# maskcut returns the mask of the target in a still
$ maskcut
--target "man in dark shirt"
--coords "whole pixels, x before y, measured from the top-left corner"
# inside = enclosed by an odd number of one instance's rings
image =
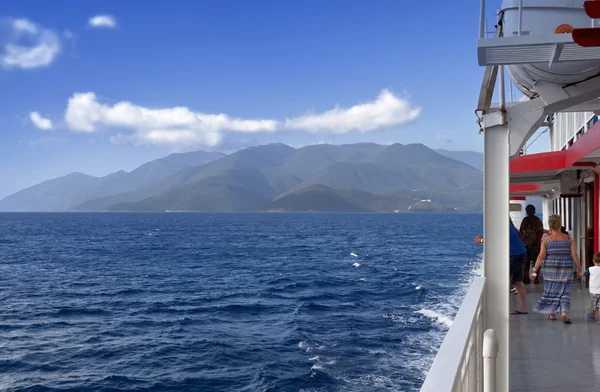
[[[525,267],[525,272],[524,283],[530,283],[529,272],[530,266],[536,261],[540,251],[541,241],[544,232],[542,220],[534,214],[536,211],[534,205],[527,205],[526,210],[527,215],[523,220],[520,227],[520,231],[523,236],[523,241],[527,250],[527,259]],[[539,272],[535,279],[534,283],[539,283]]]

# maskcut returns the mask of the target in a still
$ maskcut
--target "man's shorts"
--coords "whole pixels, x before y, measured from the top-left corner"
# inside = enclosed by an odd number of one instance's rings
[[[518,282],[523,282],[524,278],[524,267],[527,260],[527,252],[518,255],[510,256],[510,279],[511,283]]]

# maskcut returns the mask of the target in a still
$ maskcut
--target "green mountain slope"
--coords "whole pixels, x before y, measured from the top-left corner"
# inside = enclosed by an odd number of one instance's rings
[[[0,211],[66,211],[90,200],[128,192],[134,192],[147,188],[187,167],[199,165],[223,157],[223,153],[213,152],[196,151],[187,153],[172,154],[164,158],[149,162],[130,172],[121,171],[102,177],[94,177],[79,173],[74,173],[38,184],[9,196],[0,201]]]
[[[442,155],[420,144],[382,146],[370,143],[346,145],[317,145],[296,149],[283,144],[273,144],[248,148],[207,162],[180,159],[178,166],[156,161],[142,166],[131,173],[115,173],[115,181],[135,173],[138,179],[132,186],[132,178],[121,193],[106,185],[99,192],[92,186],[87,186],[91,193],[84,195],[82,202],[74,203],[82,198],[80,194],[59,206],[65,209],[84,211],[124,210],[143,211],[187,210],[192,211],[258,211],[270,206],[272,202],[279,200],[285,210],[322,209],[361,211],[388,211],[408,209],[418,199],[432,199],[428,207],[435,206],[434,210],[454,209],[465,210],[480,210],[482,191],[482,173],[473,167]],[[318,196],[319,202],[310,201],[309,195]],[[417,209],[426,208],[422,203],[411,207]],[[60,188],[74,190],[73,186]],[[99,181],[91,177],[89,181]]]

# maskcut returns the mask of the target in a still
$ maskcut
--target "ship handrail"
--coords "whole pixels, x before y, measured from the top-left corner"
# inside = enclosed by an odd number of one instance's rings
[[[484,315],[483,308],[486,277],[479,277],[474,279],[446,335],[422,386],[420,392],[427,392],[482,391],[484,386],[484,333],[486,333],[486,343],[495,343],[489,339],[491,334],[496,335],[492,330],[484,331]],[[486,345],[486,362],[495,361],[494,347]],[[491,374],[486,378],[495,378],[495,374]],[[495,344],[497,353],[497,337]],[[493,365],[490,370],[496,370]]]

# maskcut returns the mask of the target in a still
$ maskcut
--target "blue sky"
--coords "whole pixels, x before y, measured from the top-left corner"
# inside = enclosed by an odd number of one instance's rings
[[[101,176],[121,169],[130,170],[147,161],[173,152],[199,149],[228,151],[255,144],[282,142],[295,146],[327,142],[337,144],[368,141],[382,143],[423,143],[433,148],[482,151],[483,138],[478,133],[473,117],[483,71],[477,64],[478,1],[469,6],[448,2],[423,2],[330,0],[326,1],[83,1],[45,2],[24,0],[3,5],[0,26],[0,128],[0,198],[32,184],[75,171]]]

